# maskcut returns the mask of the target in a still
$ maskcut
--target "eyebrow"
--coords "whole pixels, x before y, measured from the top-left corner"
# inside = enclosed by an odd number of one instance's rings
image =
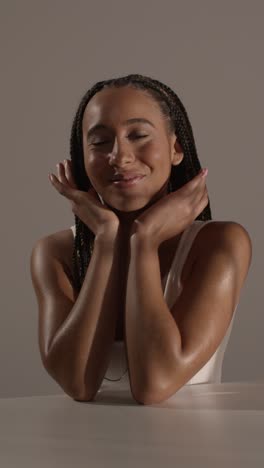
[[[131,118],[122,122],[122,125],[129,125],[135,123],[146,123],[150,125],[154,128],[155,128],[154,124],[150,121],[148,119],[142,118]],[[109,128],[105,125],[100,123],[93,126],[88,130],[87,134],[87,138],[88,138],[99,129],[105,129]]]

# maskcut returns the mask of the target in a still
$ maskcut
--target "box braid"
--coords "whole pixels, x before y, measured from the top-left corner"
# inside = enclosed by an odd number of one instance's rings
[[[163,114],[167,124],[166,128],[169,133],[175,132],[184,154],[184,158],[178,166],[172,165],[168,188],[168,193],[172,192],[178,189],[198,174],[201,168],[198,157],[192,129],[187,113],[182,103],[179,98],[173,90],[161,82],[146,76],[135,74],[131,74],[123,77],[98,82],[91,88],[86,93],[82,98],[73,121],[70,142],[70,151],[73,175],[79,190],[87,191],[92,186],[85,170],[84,163],[82,136],[82,122],[85,109],[88,103],[93,96],[104,88],[109,87],[117,87],[128,86],[142,90],[153,97],[158,104]],[[93,250],[94,239],[95,237],[94,233],[75,215],[75,233],[73,256],[72,256],[74,276],[72,280],[77,291],[80,291]],[[207,205],[201,213],[197,216],[196,220],[207,220],[212,219],[210,205],[210,200]]]

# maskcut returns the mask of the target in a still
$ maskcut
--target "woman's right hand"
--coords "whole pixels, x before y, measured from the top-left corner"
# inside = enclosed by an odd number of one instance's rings
[[[119,220],[115,213],[102,204],[97,194],[96,190],[92,187],[86,192],[78,189],[73,176],[71,168],[71,161],[67,159],[65,163],[57,163],[58,178],[53,174],[49,175],[49,178],[52,184],[59,193],[67,198],[71,203],[73,213],[77,215],[86,226],[93,232],[95,236],[102,235],[112,235],[115,237],[118,231],[119,224]]]

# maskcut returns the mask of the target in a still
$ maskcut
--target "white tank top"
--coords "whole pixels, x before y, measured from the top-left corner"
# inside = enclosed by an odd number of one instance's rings
[[[164,293],[164,297],[169,309],[171,309],[182,289],[181,275],[188,253],[197,234],[204,225],[215,220],[209,220],[205,221],[199,220],[195,220],[183,233],[178,244],[172,264],[167,276],[163,280],[162,284]],[[223,359],[230,336],[237,307],[236,304],[232,318],[224,338],[215,352],[209,360],[185,385],[204,383],[221,383]],[[125,372],[128,367],[127,362],[124,341],[114,341],[112,349],[110,362],[101,385],[109,387],[113,385],[116,389],[118,386],[123,389],[125,385],[130,390],[128,371]],[[75,236],[75,225],[70,226]]]

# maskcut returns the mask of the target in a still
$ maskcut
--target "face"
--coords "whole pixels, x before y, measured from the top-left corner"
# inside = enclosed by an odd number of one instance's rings
[[[102,201],[118,214],[134,213],[145,208],[161,197],[168,193],[167,188],[172,164],[176,165],[180,163],[183,157],[182,149],[177,141],[175,134],[169,136],[164,118],[157,104],[152,97],[147,95],[142,91],[126,87],[115,89],[104,89],[95,95],[89,102],[85,110],[82,123],[83,139],[84,163],[87,175]],[[146,176],[135,185],[124,188],[120,188],[110,180],[118,172],[133,172]],[[128,119],[145,119],[150,122],[135,122],[125,123]],[[92,131],[95,125],[101,125]]]

